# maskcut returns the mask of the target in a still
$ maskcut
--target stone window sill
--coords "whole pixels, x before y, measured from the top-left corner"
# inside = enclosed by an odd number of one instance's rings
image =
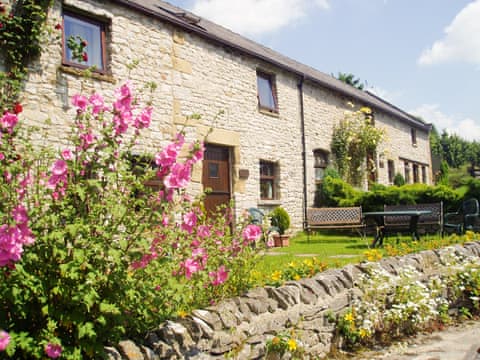
[[[117,82],[116,81],[112,75],[108,74],[104,74],[96,72],[90,71],[69,66],[61,65],[59,68],[60,71],[69,74],[81,77],[83,77],[87,76],[96,80],[98,80],[108,82],[113,84]]]

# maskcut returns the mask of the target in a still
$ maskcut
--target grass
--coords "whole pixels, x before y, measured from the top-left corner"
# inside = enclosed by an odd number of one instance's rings
[[[373,237],[363,238],[355,234],[316,233],[311,235],[309,240],[303,232],[291,237],[289,247],[268,248],[256,266],[252,280],[258,284],[280,285],[285,281],[303,277],[328,268],[339,268],[351,263],[359,263],[366,260],[373,261],[390,256],[399,256],[428,249],[434,249],[479,238],[478,234],[469,232],[462,236],[453,235],[441,237],[437,234],[423,234],[420,241],[412,241],[409,236],[392,236],[385,238],[383,247],[373,249],[369,247]]]

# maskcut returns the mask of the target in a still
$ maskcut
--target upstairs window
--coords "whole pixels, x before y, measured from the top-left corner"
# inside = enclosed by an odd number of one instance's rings
[[[315,178],[315,182],[317,183],[321,183],[324,177],[325,173],[325,169],[327,168],[328,162],[328,157],[329,153],[325,150],[317,149],[318,150],[314,150],[314,162]]]
[[[106,26],[103,22],[75,14],[71,12],[65,11],[63,15],[63,61],[64,65],[86,68],[94,66],[96,71],[101,72],[106,72],[106,59],[105,30]],[[76,59],[73,52],[68,45],[69,39],[73,39],[78,46],[84,40],[83,49],[81,55],[82,59]]]
[[[276,189],[275,191],[277,180],[277,167],[275,163],[266,161],[260,161],[260,198],[263,200],[272,200],[277,198]]]
[[[257,71],[257,91],[258,103],[259,109],[269,111],[269,112],[278,113],[278,108],[276,92],[275,78],[274,75],[268,74],[263,72]]]
[[[411,141],[413,146],[416,146],[417,144],[417,135],[416,130],[415,128],[411,128]]]

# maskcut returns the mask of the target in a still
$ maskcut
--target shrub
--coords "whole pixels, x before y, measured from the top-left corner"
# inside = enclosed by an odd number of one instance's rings
[[[396,186],[402,186],[406,183],[404,178],[402,174],[398,173],[394,176],[393,183]]]
[[[69,146],[58,152],[33,150],[26,138],[22,141],[17,115],[6,113],[0,117],[0,162],[4,171],[0,178],[0,291],[0,331],[8,331],[9,343],[5,349],[7,357],[37,359],[61,355],[65,359],[103,358],[105,345],[114,344],[125,335],[136,338],[166,318],[183,314],[193,307],[202,306],[245,289],[256,251],[251,245],[261,235],[259,226],[239,224],[233,228],[228,209],[213,221],[205,217],[201,203],[187,195],[192,168],[203,156],[203,145],[199,142],[186,144],[183,134],[178,134],[172,142],[155,154],[145,154],[140,157],[153,160],[140,173],[128,160],[143,129],[149,126],[153,109],[149,106],[140,107],[141,96],[136,96],[128,83],[117,89],[114,106],[107,106],[99,94],[73,96],[72,102],[76,110]],[[153,178],[160,184],[160,190],[144,185]],[[187,157],[180,159],[180,151],[189,149]]]
[[[271,225],[277,228],[278,228],[279,234],[282,235],[284,234],[286,230],[290,227],[290,217],[288,213],[284,208],[280,207],[276,207],[270,214],[271,221]]]

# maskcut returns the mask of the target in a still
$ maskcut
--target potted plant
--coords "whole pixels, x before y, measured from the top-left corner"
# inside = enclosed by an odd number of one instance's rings
[[[276,207],[270,214],[271,221],[271,225],[276,232],[278,232],[278,235],[273,235],[274,242],[276,247],[289,246],[289,235],[286,235],[285,232],[290,226],[290,219],[289,215],[285,209],[281,207]]]

